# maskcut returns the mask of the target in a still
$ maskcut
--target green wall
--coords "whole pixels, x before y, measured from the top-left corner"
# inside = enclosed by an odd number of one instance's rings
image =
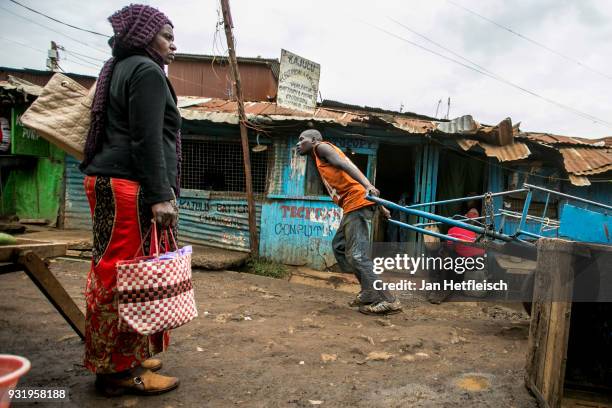
[[[26,138],[21,138],[23,132],[21,127],[16,120],[16,116],[23,110],[14,109],[11,131],[13,136],[17,135],[17,139],[12,138],[12,150],[16,153],[38,156],[33,166],[27,168],[4,170],[2,176],[3,178],[8,176],[2,192],[1,206],[0,211],[3,215],[16,215],[21,219],[48,219],[52,224],[56,222],[63,192],[64,162],[65,153],[60,149],[39,138],[27,140]],[[23,146],[28,143],[31,146]]]

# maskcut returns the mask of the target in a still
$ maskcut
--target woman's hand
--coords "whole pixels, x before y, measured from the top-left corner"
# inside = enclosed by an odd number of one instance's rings
[[[152,207],[153,218],[157,224],[161,225],[162,227],[175,226],[177,221],[178,215],[177,211],[170,201],[166,201],[154,204]]]

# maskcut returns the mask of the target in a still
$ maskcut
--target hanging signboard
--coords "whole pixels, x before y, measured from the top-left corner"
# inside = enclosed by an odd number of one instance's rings
[[[281,58],[277,96],[277,105],[283,107],[310,113],[314,113],[318,94],[320,74],[320,64],[308,60],[283,49],[281,52]]]
[[[21,115],[25,111],[25,107],[15,107],[12,109],[11,128],[11,153],[14,154],[42,157],[48,157],[50,153],[49,146],[49,142],[39,136],[34,130],[24,127],[19,119]]]

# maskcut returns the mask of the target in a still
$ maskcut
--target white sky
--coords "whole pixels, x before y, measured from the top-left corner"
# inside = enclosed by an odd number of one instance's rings
[[[609,44],[612,37],[612,1],[601,0],[452,0],[603,74],[599,74],[532,44],[473,15],[445,0],[401,1],[345,1],[231,0],[238,56],[279,58],[281,47],[321,64],[320,90],[324,99],[396,110],[403,104],[404,110],[434,116],[438,100],[443,100],[438,117],[446,115],[446,98],[451,97],[450,118],[470,114],[482,123],[495,124],[506,117],[522,122],[521,129],[593,138],[612,135],[612,124],[598,123],[427,52],[370,26],[374,25],[454,59],[458,58],[426,41],[390,20],[392,18],[501,77],[530,91],[606,122],[612,123],[612,55]],[[3,51],[0,66],[45,69],[46,52],[52,39],[70,51],[103,60],[111,56],[103,38],[69,28],[37,15],[7,0],[0,0],[0,45]],[[143,2],[157,7],[169,16],[175,26],[175,38],[180,53],[218,54],[226,49],[223,29],[215,36],[219,5],[215,0],[161,0]],[[74,25],[110,34],[112,29],[105,18],[130,1],[36,0],[18,0],[23,4]],[[99,69],[84,66],[74,55],[63,53],[61,65],[66,71],[96,75]],[[8,11],[32,20],[27,22]],[[36,22],[59,32],[41,27]]]

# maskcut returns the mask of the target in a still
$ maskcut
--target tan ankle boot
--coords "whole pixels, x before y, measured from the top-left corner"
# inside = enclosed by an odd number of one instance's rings
[[[163,364],[161,360],[152,358],[144,361],[141,365],[142,368],[155,372],[161,369]]]
[[[119,396],[126,393],[142,395],[158,395],[176,389],[179,385],[179,379],[175,377],[163,376],[152,372],[148,370],[140,369],[137,376],[136,373],[122,378],[116,378],[109,376],[98,376],[96,380],[96,388],[101,392],[107,396]]]

